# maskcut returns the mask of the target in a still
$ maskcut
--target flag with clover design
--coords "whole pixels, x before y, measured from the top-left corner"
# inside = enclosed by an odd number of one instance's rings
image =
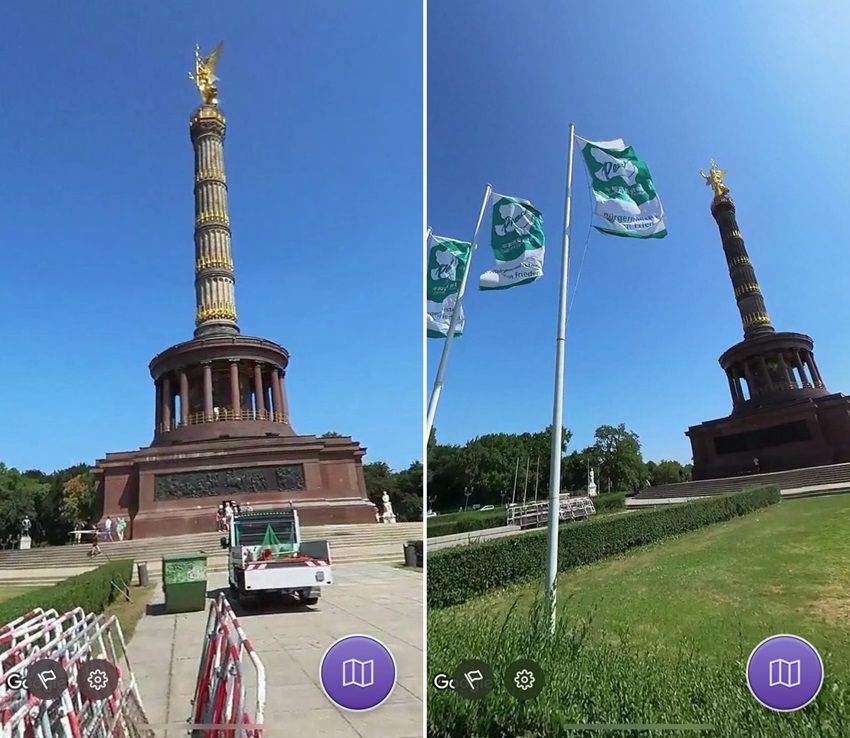
[[[635,238],[662,238],[667,235],[663,208],[646,164],[636,156],[633,148],[620,139],[604,142],[592,142],[576,137],[591,179],[591,186],[595,200],[595,213],[605,221],[604,225],[593,226],[600,232],[612,235]]]
[[[428,258],[427,289],[427,336],[431,338],[444,338],[448,336],[450,324],[457,301],[461,283],[468,264],[471,247],[470,243],[431,235]],[[462,336],[465,320],[461,305],[458,321],[455,326],[454,337]]]
[[[496,262],[495,267],[481,275],[479,282],[479,290],[498,290],[531,283],[543,276],[545,245],[542,215],[529,201],[493,193],[491,244]]]

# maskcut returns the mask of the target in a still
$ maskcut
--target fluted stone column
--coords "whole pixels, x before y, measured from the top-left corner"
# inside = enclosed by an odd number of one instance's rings
[[[205,422],[211,422],[213,419],[213,402],[212,379],[212,371],[210,362],[203,363],[203,379],[204,401],[204,418]]]
[[[752,400],[758,393],[758,388],[753,378],[753,375],[747,362],[743,362],[743,369],[747,384],[749,397]]]
[[[163,395],[161,382],[155,382],[155,403],[156,407],[155,412],[155,427],[157,433],[161,431],[161,426],[163,421],[162,398]]]
[[[232,410],[237,419],[241,418],[241,401],[239,389],[239,372],[238,374],[239,365],[237,360],[231,360],[230,365],[230,380],[231,400]]]
[[[281,371],[279,376],[280,380],[281,394],[282,412],[286,423],[290,423],[290,417],[289,413],[288,400],[285,382],[285,378],[286,374],[285,371]]]
[[[810,388],[812,387],[807,374],[800,351],[796,350],[794,354],[795,363],[801,378],[803,388]]]
[[[264,395],[264,391],[262,375],[262,365],[258,363],[254,365],[254,381],[256,404],[256,411],[259,417],[264,413],[266,409]]]
[[[274,409],[277,419],[282,420],[285,413],[281,385],[280,371],[277,367],[273,367],[271,372],[272,390]]]
[[[195,154],[195,242],[196,264],[195,276],[196,298],[196,337],[212,335],[231,335],[239,333],[235,300],[235,279],[232,255],[223,149],[225,134],[225,117],[215,104],[206,104],[197,109],[190,122],[190,132]]]
[[[172,400],[171,381],[169,377],[165,377],[163,381],[162,409],[163,417],[162,421],[167,431],[171,429],[172,419]]]
[[[733,400],[733,404],[736,404],[738,401],[737,393],[731,369],[726,371],[730,393]]]
[[[773,390],[773,382],[764,356],[759,356],[758,360],[760,372],[764,380],[762,390],[768,392]]]
[[[776,332],[770,320],[756,276],[736,220],[735,206],[728,194],[714,199],[711,206],[711,212],[717,223],[720,233],[727,264],[744,330],[745,339]]]
[[[189,421],[189,393],[188,378],[185,369],[180,369],[179,377],[180,393],[180,405],[181,425],[187,425]]]
[[[823,387],[824,385],[814,358],[811,352],[806,351],[803,359],[810,373],[814,387]]]

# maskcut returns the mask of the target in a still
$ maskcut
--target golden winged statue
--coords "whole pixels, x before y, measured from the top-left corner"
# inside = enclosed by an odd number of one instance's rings
[[[713,159],[711,159],[711,166],[707,174],[701,170],[699,170],[700,175],[706,180],[706,185],[712,187],[716,199],[724,195],[729,193],[729,190],[723,182],[723,178],[728,174],[728,170],[720,170]]]
[[[204,104],[211,105],[217,104],[217,88],[214,83],[220,79],[215,74],[216,66],[223,47],[223,42],[219,42],[210,55],[205,57],[201,57],[200,47],[196,45],[195,50],[195,74],[189,73],[189,77],[196,85]]]

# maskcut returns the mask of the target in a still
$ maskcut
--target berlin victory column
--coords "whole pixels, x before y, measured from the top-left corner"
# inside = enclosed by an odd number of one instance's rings
[[[292,428],[286,390],[286,374],[290,356],[284,347],[268,340],[242,335],[238,326],[223,150],[226,124],[218,99],[216,68],[222,49],[222,43],[206,58],[196,49],[195,74],[189,74],[200,94],[201,104],[190,117],[190,135],[194,150],[195,250],[195,282],[196,308],[194,338],[164,350],[149,363],[156,394],[154,435],[150,446],[136,451],[109,453],[95,464],[103,515],[130,517],[132,538],[175,535],[215,530],[215,509],[222,499],[232,499],[259,507],[293,504],[305,524],[376,522],[373,508],[367,497],[361,459],[367,451],[349,437],[322,438],[298,435]]]
[[[718,226],[726,261],[743,327],[743,340],[730,348],[720,357],[719,362],[726,375],[732,400],[732,412],[728,417],[705,422],[687,430],[693,453],[693,480],[728,477],[755,472],[774,472],[850,461],[850,398],[827,391],[813,353],[813,338],[801,333],[776,332],[769,317],[763,296],[736,220],[735,205],[723,180],[728,171],[718,169],[713,160],[709,173],[699,171],[714,193],[710,210]]]

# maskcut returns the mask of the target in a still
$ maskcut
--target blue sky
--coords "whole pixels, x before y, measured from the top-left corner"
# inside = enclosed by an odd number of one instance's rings
[[[737,206],[739,223],[776,328],[811,334],[824,382],[834,392],[850,392],[850,345],[845,338],[850,306],[845,298],[849,260],[844,216],[850,193],[850,151],[842,142],[850,107],[850,60],[844,52],[850,9],[839,3],[811,5],[763,0],[744,2],[565,3],[560,0],[540,0],[520,6],[501,0],[428,0],[428,222],[439,235],[470,239],[487,182],[500,193],[531,199],[544,215],[548,243],[545,278],[532,285],[495,293],[477,292],[477,276],[492,265],[488,230],[473,260],[465,336],[454,343],[436,425],[440,441],[459,443],[479,434],[543,429],[551,420],[558,281],[569,122],[591,141],[623,137],[648,164],[667,212],[668,238],[641,242],[591,233],[577,291],[575,286],[589,231],[590,199],[584,166],[577,157],[574,178],[571,311],[566,346],[565,425],[574,432],[571,450],[587,446],[597,425],[623,423],[640,435],[646,458],[690,461],[690,446],[684,433],[690,425],[729,414],[732,406],[726,379],[716,359],[743,335],[716,226],[709,212],[711,193],[697,173],[712,158],[729,171],[727,182]],[[432,382],[443,342],[428,341],[428,376]]]
[[[3,278],[0,307],[5,319],[0,379],[5,419],[0,461],[12,466],[50,470],[149,444],[154,427],[154,392],[147,366],[155,354],[192,336],[194,313],[193,268],[193,159],[187,120],[200,100],[189,78],[196,42],[208,53],[221,38],[226,45],[218,68],[221,105],[228,118],[226,157],[241,331],[282,343],[292,353],[287,378],[292,423],[299,433],[342,432],[368,446],[367,460],[383,460],[400,469],[421,456],[422,380],[421,244],[422,222],[422,9],[415,3],[380,0],[326,3],[202,3],[67,3],[54,1],[3,6],[0,21],[4,31],[0,190],[3,213]]]

